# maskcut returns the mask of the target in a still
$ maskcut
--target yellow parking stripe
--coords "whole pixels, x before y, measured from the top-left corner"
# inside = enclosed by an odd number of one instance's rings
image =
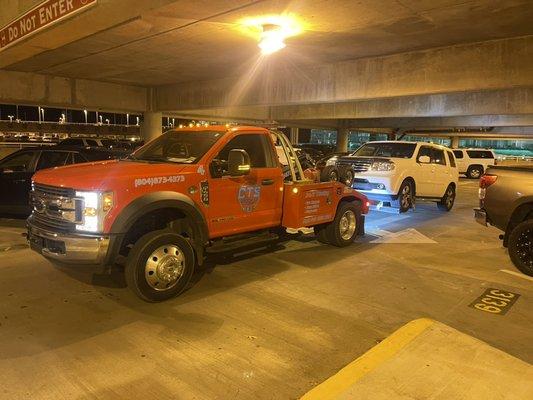
[[[364,354],[319,385],[314,388],[303,396],[301,400],[320,400],[335,399],[365,375],[377,368],[378,366],[392,357],[419,335],[435,323],[435,321],[426,318],[422,318],[412,321],[400,328],[380,343],[372,348]]]

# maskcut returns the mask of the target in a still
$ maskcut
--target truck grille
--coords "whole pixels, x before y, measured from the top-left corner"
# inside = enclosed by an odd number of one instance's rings
[[[35,192],[41,194],[52,196],[61,197],[75,197],[75,190],[68,188],[57,187],[45,185],[34,183],[33,187]]]
[[[354,158],[354,159],[349,161],[345,160],[343,160],[338,164],[345,166],[351,166],[355,173],[359,173],[368,171],[369,170],[372,163],[372,159],[361,159]]]
[[[83,200],[76,198],[74,189],[49,186],[48,185],[34,184],[31,194],[32,214],[32,218],[33,222],[42,228],[54,231],[68,232],[74,231],[77,223],[82,223],[83,219],[82,211],[83,207]]]

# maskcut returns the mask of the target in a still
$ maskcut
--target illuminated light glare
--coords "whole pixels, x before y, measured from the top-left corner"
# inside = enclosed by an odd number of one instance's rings
[[[285,38],[279,26],[271,25],[263,25],[263,33],[260,41],[258,45],[263,55],[269,55],[282,49],[286,47],[284,40]]]
[[[294,194],[297,194],[299,190],[297,189],[299,188],[293,188],[292,191]]]
[[[289,14],[281,15],[267,15],[243,19],[240,24],[241,28],[241,32],[252,38],[256,39],[263,55],[269,55],[286,47],[285,39],[298,35],[304,31],[302,24],[295,15]]]

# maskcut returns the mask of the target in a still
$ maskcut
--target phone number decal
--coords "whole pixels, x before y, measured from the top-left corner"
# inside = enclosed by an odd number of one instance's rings
[[[145,186],[149,185],[150,186],[162,184],[173,183],[180,183],[185,181],[184,175],[176,175],[172,176],[155,177],[143,178],[136,178],[134,184],[136,188],[140,186]]]

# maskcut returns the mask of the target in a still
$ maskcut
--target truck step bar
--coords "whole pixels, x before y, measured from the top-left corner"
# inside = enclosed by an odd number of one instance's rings
[[[268,232],[257,235],[247,235],[244,237],[234,238],[232,237],[219,240],[209,247],[205,248],[208,254],[214,254],[231,253],[237,250],[243,250],[261,247],[276,241],[279,240],[279,235]]]

